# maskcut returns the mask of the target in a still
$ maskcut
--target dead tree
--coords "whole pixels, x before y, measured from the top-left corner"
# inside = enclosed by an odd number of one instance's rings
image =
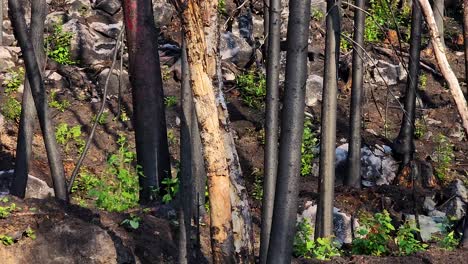
[[[465,83],[468,84],[468,0],[464,0],[463,5],[463,28],[464,38],[465,58]],[[468,91],[467,94],[465,96],[467,99],[468,101]]]
[[[266,39],[268,48],[266,52],[267,73],[266,76],[267,87],[265,127],[265,134],[264,169],[264,177],[262,205],[262,220],[260,244],[260,263],[266,263],[267,258],[274,204],[278,161],[279,114],[279,81],[280,59],[280,34],[281,20],[280,16],[281,10],[281,0],[269,0],[269,8],[265,6],[264,11],[268,11],[269,15],[263,14],[267,17],[269,17],[268,36]],[[267,0],[264,5],[267,6]]]
[[[315,238],[326,237],[333,235],[333,208],[334,192],[335,170],[335,154],[336,132],[337,93],[337,71],[339,55],[340,39],[340,28],[341,24],[340,13],[341,0],[327,0],[326,34],[325,63],[323,98],[322,106],[320,155],[319,172],[320,182],[318,190],[320,195],[318,203],[315,230]]]
[[[50,167],[55,195],[59,199],[67,201],[67,194],[63,166],[55,137],[55,134],[51,119],[49,115],[46,93],[39,66],[36,57],[33,45],[29,37],[25,19],[21,8],[17,0],[9,0],[9,13],[15,35],[21,48],[25,62],[26,72],[31,88],[31,90],[44,140]]]
[[[428,0],[418,0],[419,2],[430,33],[431,40],[434,50],[435,56],[442,74],[444,77],[449,87],[449,89],[455,102],[457,109],[462,121],[462,125],[464,128],[466,134],[468,134],[468,106],[461,89],[458,80],[449,63],[445,54],[445,49],[440,39],[440,35],[437,28],[433,13]]]
[[[444,34],[444,14],[445,4],[445,0],[433,0],[433,8],[434,18],[436,22],[437,27],[439,32],[441,42],[445,47]]]
[[[4,45],[3,44],[3,0],[0,0],[0,46]]]
[[[282,114],[278,169],[276,187],[276,191],[270,239],[268,250],[267,263],[290,263],[296,219],[298,192],[298,181],[300,176],[301,158],[301,149],[304,124],[305,88],[308,73],[307,58],[311,0],[291,0],[289,6],[290,11],[288,24],[287,43],[286,76]]]
[[[31,89],[28,79],[25,80],[23,95],[20,120],[16,151],[16,156],[14,174],[14,179],[11,188],[11,193],[19,197],[24,197],[27,183],[32,147],[33,132],[36,115],[36,111],[33,98],[31,93]],[[47,4],[45,0],[36,0],[31,2],[31,23],[29,33],[35,51],[36,59],[42,76],[43,74],[45,60],[44,43],[44,24],[47,13]]]
[[[422,31],[422,13],[418,2],[414,2],[412,6],[411,33],[409,57],[409,72],[405,96],[404,109],[404,113],[399,134],[394,143],[394,150],[400,157],[402,161],[401,168],[406,165],[412,160],[415,149],[414,136],[415,113],[416,109],[416,93],[418,85],[420,65],[421,37]]]
[[[354,36],[353,38],[355,43],[353,47],[352,78],[351,103],[349,145],[349,152],[347,160],[348,168],[348,173],[345,179],[345,185],[357,188],[361,188],[361,105],[363,78],[363,65],[364,51],[360,48],[364,46],[365,13],[363,11],[365,7],[365,0],[356,0],[356,4],[354,20]]]
[[[129,57],[129,74],[133,89],[132,93],[133,97],[136,148],[138,164],[142,166],[143,174],[140,178],[140,202],[145,203],[155,199],[155,190],[159,189],[161,180],[170,176],[170,160],[167,137],[167,133],[164,104],[164,97],[158,49],[158,31],[154,24],[152,4],[152,0],[124,0],[123,7]]]

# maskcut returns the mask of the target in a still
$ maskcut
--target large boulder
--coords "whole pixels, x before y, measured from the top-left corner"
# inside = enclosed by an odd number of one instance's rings
[[[11,68],[15,66],[18,60],[17,52],[19,52],[19,50],[18,49],[14,47],[0,46],[0,73],[2,72],[6,72]]]
[[[322,101],[323,85],[323,77],[320,76],[315,74],[310,74],[312,75],[309,75],[306,83],[306,87],[305,102],[306,106],[311,107],[315,106],[320,102]]]
[[[221,56],[222,60],[232,61],[237,67],[243,68],[247,65],[252,58],[253,52],[254,52],[253,48],[249,45],[245,39],[234,34],[230,32],[224,32],[221,37]]]
[[[92,7],[95,9],[98,9],[103,11],[111,15],[113,15],[117,13],[121,8],[121,1],[117,0],[94,0],[93,3]]]
[[[44,181],[32,175],[28,175],[28,177],[26,189],[25,198],[31,198],[44,199],[49,197],[54,196],[54,190]],[[5,171],[0,171],[0,195],[6,195],[10,193],[9,191],[13,178],[14,174],[13,176],[14,170],[9,170]]]
[[[173,5],[167,0],[154,0],[153,3],[153,8],[154,20],[157,28],[161,28],[170,24],[174,15],[176,14],[176,11]]]
[[[121,84],[120,81],[119,74],[120,74],[119,70],[114,69],[112,73],[109,77],[108,89],[107,94],[110,96],[119,94],[119,82],[120,84],[120,88],[122,93],[123,93],[129,90],[130,85],[128,72],[124,70],[123,69],[121,78],[122,82]],[[104,90],[107,77],[109,74],[109,68],[106,68],[99,74],[97,83],[101,93],[103,93]]]

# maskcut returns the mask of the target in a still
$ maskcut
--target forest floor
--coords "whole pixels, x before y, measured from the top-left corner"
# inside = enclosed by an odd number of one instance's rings
[[[453,179],[458,178],[467,183],[468,175],[468,145],[460,125],[460,120],[449,90],[445,87],[443,78],[423,69],[421,74],[425,76],[424,89],[418,92],[423,104],[417,107],[417,116],[420,123],[421,136],[416,141],[416,159],[428,162],[438,146],[434,139],[440,134],[445,135],[453,147],[454,158],[450,165],[450,174],[445,182],[438,182],[433,189],[418,188],[415,196],[412,189],[396,185],[372,187],[357,191],[344,187],[338,177],[335,192],[335,206],[351,216],[361,210],[374,213],[386,209],[394,215],[422,213],[422,200],[427,195],[438,196],[437,205],[443,204],[450,198],[443,195],[443,188]],[[91,200],[86,200],[89,210],[75,205],[64,209],[67,215],[89,222],[94,221],[120,238],[143,263],[161,263],[160,254],[168,257],[163,261],[172,262],[177,256],[176,227],[173,223],[174,216],[168,213],[170,206],[157,204],[148,212],[137,211],[142,217],[139,230],[130,230],[119,225],[129,214],[108,213],[95,209]],[[257,193],[262,181],[263,155],[264,150],[262,140],[263,110],[248,107],[241,98],[241,91],[232,83],[225,83],[225,93],[232,127],[236,135],[236,145],[249,194]],[[388,88],[383,85],[372,84],[371,78],[366,78],[363,112],[365,127],[363,134],[363,144],[368,146],[389,145],[398,134],[402,116],[401,106],[406,85],[403,81]],[[89,172],[97,175],[106,170],[108,156],[118,150],[117,139],[123,134],[130,143],[130,149],[134,151],[134,131],[130,120],[124,121],[117,119],[118,99],[112,96],[108,102],[106,118],[98,127],[92,145],[83,165]],[[40,232],[42,223],[58,221],[66,215],[59,212],[66,206],[51,201],[44,203],[37,200],[20,201],[12,198],[23,210],[0,222],[0,234],[18,232],[30,226],[39,230],[37,235],[47,235]],[[82,131],[81,138],[85,139],[88,135],[101,102],[90,97],[83,97],[68,89],[62,89],[57,94],[57,99],[70,101],[70,105],[64,112],[51,108],[54,124],[66,123],[70,126],[80,125]],[[463,250],[447,251],[432,247],[427,251],[404,257],[394,256],[381,257],[365,256],[347,256],[334,258],[331,263],[467,263],[468,252]],[[176,162],[179,158],[180,83],[167,66],[163,70],[165,96],[177,98],[176,103],[165,108],[171,156],[174,162],[172,175],[176,175]],[[347,142],[349,127],[350,100],[349,69],[342,66],[339,86],[337,132],[337,146]],[[0,135],[0,170],[14,169],[14,162],[18,124],[14,121],[6,120]],[[40,130],[37,124],[33,142],[33,159],[30,174],[42,179],[52,187],[46,153]],[[317,202],[318,174],[300,178],[299,213],[308,201]],[[449,42],[447,55],[453,69],[460,81],[464,79],[465,66],[461,46]],[[257,251],[261,219],[261,196],[253,195],[250,198]],[[69,178],[78,158],[78,149],[72,141],[67,151],[63,150],[65,172]],[[317,37],[312,45],[315,50],[324,50],[324,35],[320,27],[312,28],[312,35]],[[306,109],[312,116],[313,131],[318,131],[320,124],[320,105]],[[128,117],[132,116],[131,91],[126,89],[122,96],[122,104]],[[179,42],[179,28],[176,22],[162,34],[175,42]],[[398,58],[385,55],[370,46],[367,50],[372,57],[395,62]],[[323,76],[323,60],[319,58],[310,62],[311,72]],[[427,48],[422,54],[424,61],[437,64]],[[208,230],[205,225],[201,230],[205,247],[209,247]],[[23,213],[33,206],[47,214]],[[317,263],[317,260],[294,259],[294,263]],[[389,48],[388,42],[374,45]],[[348,51],[342,57],[343,61],[352,54]],[[388,204],[383,202],[387,197],[392,201]],[[52,208],[45,208],[46,204],[53,204]],[[408,50],[408,45],[404,43],[403,50]],[[5,98],[0,98],[0,103],[5,102]],[[48,87],[49,91],[55,87]]]

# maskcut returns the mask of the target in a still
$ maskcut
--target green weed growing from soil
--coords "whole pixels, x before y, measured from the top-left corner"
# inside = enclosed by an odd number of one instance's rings
[[[7,94],[10,94],[18,91],[18,89],[24,81],[25,75],[25,73],[24,68],[20,67],[17,70],[11,69],[8,70],[7,77],[3,82],[3,86],[5,87],[5,91],[3,91]]]
[[[81,126],[79,125],[74,126],[69,128],[68,124],[64,123],[61,123],[57,126],[56,131],[56,138],[57,142],[63,146],[64,148],[65,153],[69,154],[69,149],[72,144],[76,147],[78,153],[81,154],[84,148],[85,144],[85,142],[83,138],[82,139]]]
[[[426,250],[428,245],[421,242],[415,238],[415,233],[419,232],[419,229],[416,228],[414,222],[405,222],[398,230],[397,235],[395,239],[395,243],[397,244],[398,248],[398,255],[409,255],[417,252]]]
[[[129,227],[135,230],[139,228],[141,219],[139,216],[133,215],[131,213],[130,217],[122,221],[121,224],[122,225]]]
[[[166,96],[164,99],[164,103],[167,108],[169,108],[177,105],[177,97],[175,96]]]
[[[303,137],[301,149],[301,175],[304,176],[310,175],[312,172],[312,165],[314,157],[313,150],[316,147],[318,140],[315,134],[312,129],[312,121],[308,118],[305,119]]]
[[[380,29],[389,27],[391,29],[397,30],[397,29],[401,30],[403,25],[408,25],[410,20],[411,14],[411,9],[406,3],[402,9],[398,9],[398,1],[389,1],[391,2],[380,0],[370,0],[370,7],[368,11],[373,16],[366,16],[365,23],[365,30],[364,34],[365,40],[371,42],[375,42],[379,41],[383,38],[385,33]],[[407,35],[409,34],[409,30],[407,30]],[[395,15],[395,18],[392,16]]]
[[[244,103],[251,108],[260,109],[264,107],[264,102],[266,94],[266,80],[265,75],[258,71],[252,70],[238,76],[236,80],[237,86],[241,94],[241,98]]]
[[[340,256],[341,253],[336,242],[333,241],[333,238],[318,238],[315,242],[313,239],[313,230],[311,225],[308,220],[302,218],[302,221],[297,224],[296,229],[296,234],[294,238],[293,253],[296,257],[315,258],[321,260],[328,260],[336,256]]]
[[[3,245],[7,246],[12,245],[14,244],[14,240],[11,236],[7,235],[2,235],[4,234],[0,235],[0,241],[1,241]]]
[[[435,164],[434,168],[436,177],[443,182],[447,179],[447,175],[450,171],[450,166],[452,162],[454,157],[453,148],[453,144],[451,144],[449,140],[446,136],[440,134],[435,138],[435,142],[436,148],[433,157]]]
[[[71,41],[73,37],[73,33],[64,31],[62,25],[55,25],[52,33],[45,38],[46,50],[47,56],[52,59],[58,63],[66,65],[73,65],[77,63],[72,59],[70,50],[71,46]]]
[[[360,237],[353,240],[352,245],[352,254],[359,254],[379,256],[389,254],[389,249],[388,245],[391,240],[390,233],[395,230],[394,226],[391,223],[391,219],[389,213],[385,210],[381,213],[377,213],[372,217],[364,217],[361,222],[362,226],[357,231]]]
[[[56,91],[52,91],[50,95],[49,103],[49,107],[54,108],[60,111],[60,112],[64,112],[70,105],[70,102],[67,100],[66,99],[62,100],[58,100],[57,97],[57,93]]]
[[[165,193],[162,198],[162,200],[164,203],[168,203],[174,199],[179,190],[179,178],[177,177],[175,178],[166,178],[161,181],[161,183],[164,189]]]
[[[21,103],[14,97],[24,80],[24,69],[21,67],[16,70],[12,69],[8,70],[7,78],[3,82],[2,84],[5,88],[4,92],[6,97],[6,100],[2,106],[1,109],[2,114],[8,119],[18,122],[21,114]]]

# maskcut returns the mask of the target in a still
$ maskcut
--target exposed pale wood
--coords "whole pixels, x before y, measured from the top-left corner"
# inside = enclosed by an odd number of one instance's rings
[[[454,99],[459,114],[462,120],[462,124],[464,128],[466,136],[468,133],[468,107],[459,83],[458,80],[449,63],[446,56],[445,49],[441,41],[440,37],[434,17],[430,4],[428,0],[419,0],[419,2],[429,29],[431,38],[432,45],[434,49],[435,56],[441,71],[449,87],[451,93]]]

